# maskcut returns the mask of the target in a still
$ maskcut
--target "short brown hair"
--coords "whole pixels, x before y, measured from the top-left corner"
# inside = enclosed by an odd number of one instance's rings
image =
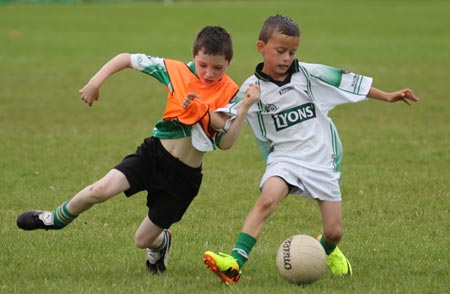
[[[232,43],[231,36],[224,28],[217,26],[206,26],[198,33],[193,45],[193,55],[196,56],[201,49],[205,54],[212,55],[224,55],[226,60],[231,61],[233,54],[233,48]]]
[[[259,40],[267,43],[270,38],[274,32],[278,32],[285,35],[293,37],[300,37],[301,32],[296,22],[295,22],[290,18],[286,16],[281,15],[277,15],[267,18],[262,27],[259,36]]]

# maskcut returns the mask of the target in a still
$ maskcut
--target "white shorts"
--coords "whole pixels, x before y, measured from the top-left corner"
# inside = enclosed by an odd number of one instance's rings
[[[340,189],[340,172],[331,172],[309,169],[293,162],[283,161],[278,161],[267,165],[266,170],[261,180],[260,185],[261,190],[267,178],[277,176],[283,179],[291,186],[289,192],[291,194],[299,195],[307,198],[324,200],[325,201],[337,202],[342,201]]]

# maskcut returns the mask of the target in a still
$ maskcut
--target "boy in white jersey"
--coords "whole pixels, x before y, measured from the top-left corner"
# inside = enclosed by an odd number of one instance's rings
[[[17,217],[17,227],[26,230],[59,230],[71,223],[76,217],[96,204],[101,203],[123,192],[129,197],[141,191],[148,191],[147,202],[148,212],[136,232],[135,243],[138,248],[146,249],[147,254],[146,267],[153,273],[158,273],[166,270],[171,240],[170,226],[180,220],[199,190],[202,179],[202,159],[205,152],[214,149],[213,141],[217,130],[222,131],[229,128],[221,121],[210,119],[209,112],[226,105],[240,89],[226,74],[233,55],[231,36],[221,27],[207,26],[198,33],[193,45],[193,61],[186,63],[179,61],[140,54],[123,53],[114,57],[103,66],[80,91],[81,99],[90,106],[99,98],[100,87],[112,75],[127,68],[132,68],[155,78],[166,87],[168,94],[165,111],[162,119],[157,122],[151,137],[145,139],[134,153],[127,156],[101,179],[81,190],[68,201],[63,203],[53,211],[27,211]],[[255,86],[251,86],[247,98],[254,102],[259,96]],[[193,103],[185,106],[184,102],[192,97],[199,98]],[[247,108],[245,105],[240,114],[244,116]],[[239,124],[230,127],[231,135],[234,129]]]
[[[415,102],[419,100],[410,89],[404,89],[394,92],[388,93],[372,87],[372,78],[367,77],[327,66],[300,62],[294,58],[300,42],[300,30],[295,22],[286,16],[276,15],[268,18],[263,25],[257,44],[258,51],[262,54],[264,62],[257,65],[255,74],[245,81],[240,92],[230,105],[220,110],[231,116],[237,115],[241,105],[242,90],[252,84],[260,84],[260,99],[250,107],[246,119],[251,127],[267,164],[266,171],[261,180],[261,194],[246,218],[231,255],[209,251],[204,253],[204,261],[208,270],[212,271],[224,282],[234,284],[239,280],[242,267],[261,233],[266,220],[275,210],[278,204],[289,194],[295,194],[316,200],[322,216],[323,232],[318,238],[327,253],[327,263],[333,274],[340,276],[353,274],[350,263],[337,246],[343,235],[340,185],[339,185],[342,150],[340,139],[334,125],[328,116],[328,112],[339,104],[362,101],[368,97],[390,102],[402,101],[409,105],[411,100]],[[231,147],[233,141],[220,143]]]

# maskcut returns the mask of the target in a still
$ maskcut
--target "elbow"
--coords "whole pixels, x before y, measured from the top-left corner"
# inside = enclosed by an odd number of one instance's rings
[[[225,134],[219,132],[215,139],[215,144],[219,149],[224,150],[229,150],[232,146],[234,141],[229,139],[226,135],[225,138],[223,135]]]
[[[115,58],[115,59],[122,60],[129,60],[131,58],[131,54],[129,53],[120,53],[116,55]]]
[[[219,143],[218,148],[222,150],[227,150],[231,149],[232,145],[233,144],[220,144]]]
[[[132,66],[131,61],[131,54],[129,53],[119,53],[116,57],[115,59],[121,64],[124,66],[122,67],[130,67]]]

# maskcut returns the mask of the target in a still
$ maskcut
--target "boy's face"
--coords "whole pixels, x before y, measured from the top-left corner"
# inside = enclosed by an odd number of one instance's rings
[[[287,72],[293,61],[300,42],[300,37],[294,37],[285,35],[275,31],[266,44],[261,40],[257,42],[257,48],[264,58],[264,64],[262,72],[270,76],[275,80],[283,81],[287,77]]]
[[[225,74],[230,64],[229,60],[226,60],[224,55],[212,55],[204,54],[201,49],[195,57],[194,55],[194,61],[197,74],[203,84],[207,86],[212,86],[218,82]]]

